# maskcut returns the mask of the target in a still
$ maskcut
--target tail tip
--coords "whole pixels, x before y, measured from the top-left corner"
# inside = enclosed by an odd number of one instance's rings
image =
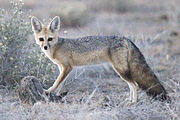
[[[153,96],[154,100],[157,100],[161,102],[171,103],[172,102],[170,97],[166,94],[162,94],[158,95],[154,97]]]

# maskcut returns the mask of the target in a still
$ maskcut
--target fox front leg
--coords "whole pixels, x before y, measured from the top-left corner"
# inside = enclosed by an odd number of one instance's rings
[[[55,90],[66,77],[72,70],[72,68],[73,67],[69,66],[60,65],[59,68],[61,71],[58,77],[51,87],[47,90],[45,90],[46,93],[50,93]]]

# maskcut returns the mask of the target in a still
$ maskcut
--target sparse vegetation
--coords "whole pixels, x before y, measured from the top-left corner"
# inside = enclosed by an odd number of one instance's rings
[[[0,57],[1,67],[0,65],[1,84],[5,85],[6,86],[10,86],[18,83],[19,79],[23,77],[21,76],[24,76],[26,72],[22,71],[22,69],[25,63],[24,62],[26,61],[20,61],[24,59],[28,56],[22,56],[25,52],[26,51],[25,44],[27,41],[29,33],[30,33],[29,22],[27,22],[27,16],[23,13],[21,8],[22,8],[23,3],[21,1],[19,4],[12,2],[11,3],[11,9],[7,10],[3,9],[1,9],[1,16],[0,21],[1,19],[0,32],[0,49],[1,53]]]
[[[48,61],[44,56],[39,50],[40,49],[32,49],[35,44],[31,42],[30,44],[28,43],[29,35],[33,35],[31,30],[29,13],[27,12],[24,13],[22,9],[23,5],[23,1],[18,2],[20,3],[12,2],[11,3],[11,8],[9,9],[2,9],[0,10],[1,14],[0,21],[0,51],[0,74],[1,78],[0,79],[1,87],[5,87],[9,89],[14,88],[15,88],[20,85],[19,84],[20,80],[25,76],[29,75],[33,75],[41,78],[45,77],[49,78],[48,76],[44,76],[45,72],[49,71],[53,72],[53,69],[49,67],[53,64],[46,62]],[[42,63],[47,63],[45,64]]]

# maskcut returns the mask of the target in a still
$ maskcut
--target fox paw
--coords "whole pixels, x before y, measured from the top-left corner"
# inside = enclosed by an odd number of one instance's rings
[[[127,106],[130,106],[136,104],[136,102],[130,101],[128,103],[127,101]]]
[[[132,102],[132,99],[128,98],[126,98],[125,101],[130,102]]]
[[[126,98],[127,104],[129,106],[133,105],[137,103],[137,101],[129,99],[130,98]]]
[[[51,90],[49,89],[45,90],[47,89],[44,89],[44,92],[48,94],[52,93],[51,92]]]

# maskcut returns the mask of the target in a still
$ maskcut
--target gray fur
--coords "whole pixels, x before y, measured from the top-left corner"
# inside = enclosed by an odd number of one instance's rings
[[[73,51],[79,53],[90,52],[91,50],[91,52],[95,50],[98,50],[105,47],[110,47],[109,44],[115,43],[115,41],[120,45],[121,40],[123,40],[123,38],[119,38],[116,36],[86,36],[88,37],[84,37],[75,39],[59,38],[59,41],[61,45],[62,43],[66,46],[67,50]]]

